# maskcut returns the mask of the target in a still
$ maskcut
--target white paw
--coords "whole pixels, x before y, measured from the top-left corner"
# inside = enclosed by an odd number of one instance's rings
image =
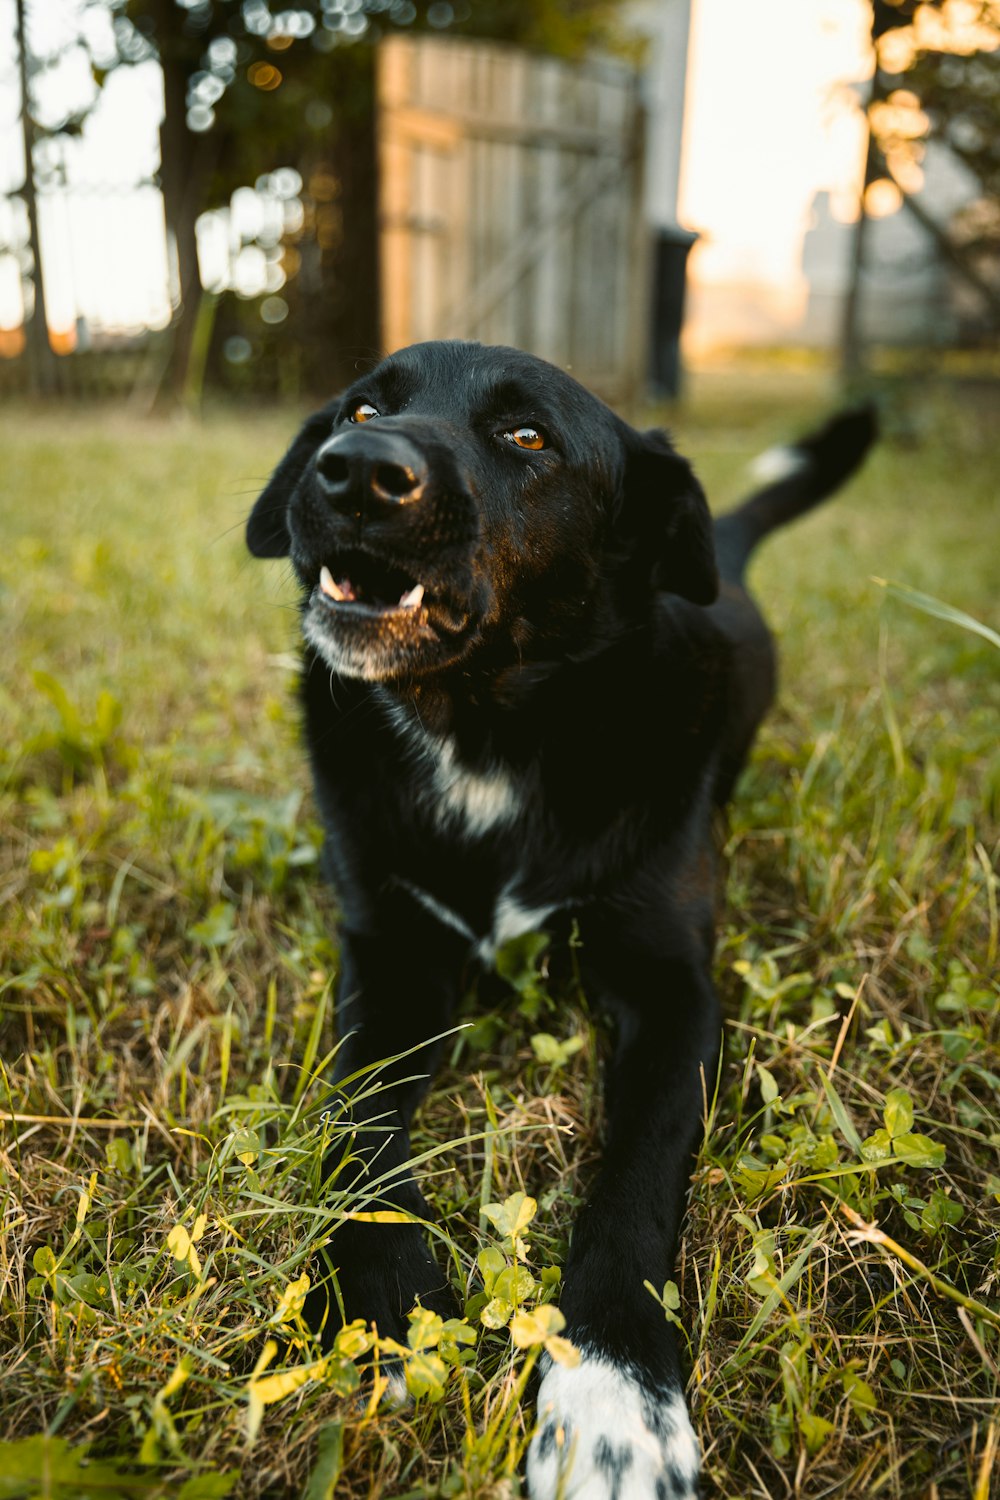
[[[410,1407],[413,1403],[406,1381],[405,1373],[397,1361],[383,1366],[382,1373],[387,1383],[381,1397],[382,1404],[391,1409],[401,1409]]]
[[[370,1414],[377,1408],[383,1413],[406,1412],[413,1406],[413,1399],[407,1386],[403,1368],[398,1360],[382,1361],[377,1376],[371,1366],[366,1368],[360,1389],[356,1391],[351,1400],[352,1409],[359,1419]]]
[[[648,1388],[627,1368],[583,1349],[579,1365],[571,1369],[551,1363],[540,1385],[537,1410],[538,1425],[529,1450],[527,1471],[530,1500],[696,1500],[700,1450],[681,1393]]]

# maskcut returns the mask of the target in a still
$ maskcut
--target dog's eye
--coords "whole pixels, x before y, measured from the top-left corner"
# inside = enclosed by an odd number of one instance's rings
[[[543,449],[547,446],[545,437],[538,429],[526,425],[504,432],[503,437],[508,441],[519,448],[537,451]]]
[[[380,415],[379,411],[369,401],[359,401],[349,414],[349,420],[354,423],[363,423],[372,420]]]

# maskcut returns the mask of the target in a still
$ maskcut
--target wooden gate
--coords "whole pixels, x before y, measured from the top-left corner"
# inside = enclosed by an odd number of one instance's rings
[[[387,351],[427,338],[467,338],[522,347],[566,368],[609,400],[627,399],[645,380],[648,274],[642,206],[643,116],[635,71],[612,60],[573,65],[490,43],[420,37],[391,37],[380,46],[378,70],[382,340]]]

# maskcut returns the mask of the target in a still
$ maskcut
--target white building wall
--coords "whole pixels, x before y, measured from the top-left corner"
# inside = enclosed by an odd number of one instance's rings
[[[646,201],[649,222],[655,227],[676,227],[683,133],[690,27],[691,0],[635,0],[629,11],[630,23],[636,34],[646,39],[648,50],[643,71],[643,94],[647,117]]]

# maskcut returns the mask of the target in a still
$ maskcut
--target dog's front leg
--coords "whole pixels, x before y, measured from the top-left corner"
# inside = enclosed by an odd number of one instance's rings
[[[411,1116],[430,1083],[459,994],[468,940],[438,921],[401,890],[383,901],[364,930],[342,931],[337,1013],[340,1041],[334,1079],[337,1087],[327,1106],[334,1141],[323,1163],[324,1179],[335,1189],[371,1194],[356,1205],[364,1212],[400,1210],[426,1220],[429,1210],[408,1166]],[[376,1325],[382,1335],[405,1340],[405,1314],[417,1303],[446,1315],[453,1310],[446,1278],[436,1264],[419,1225],[346,1220],[335,1232],[324,1253],[334,1270],[346,1321],[358,1318]],[[306,1315],[329,1336],[341,1325],[336,1301],[323,1286],[316,1288]]]
[[[665,913],[619,910],[594,913],[582,923],[584,987],[593,1001],[605,1001],[618,1019],[618,1038],[607,1084],[608,1139],[600,1175],[573,1232],[562,1300],[568,1335],[582,1352],[577,1367],[549,1366],[539,1387],[537,1431],[528,1457],[529,1489],[535,1500],[688,1500],[697,1494],[699,1451],[684,1402],[675,1331],[643,1282],[660,1289],[670,1276],[694,1147],[702,1125],[703,1085],[712,1091],[719,1044],[719,1008],[707,970],[707,925],[675,922]]]

